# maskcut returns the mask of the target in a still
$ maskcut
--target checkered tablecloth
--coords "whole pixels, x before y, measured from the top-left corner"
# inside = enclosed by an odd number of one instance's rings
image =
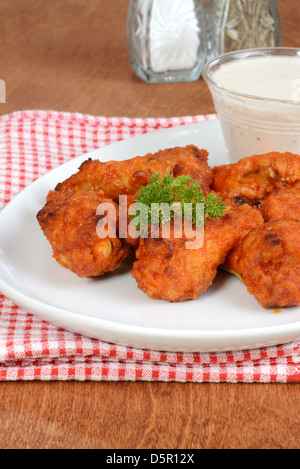
[[[143,350],[107,343],[67,331],[50,324],[24,311],[0,294],[0,381],[19,380],[92,380],[99,381],[112,380],[200,382],[231,382],[235,383],[272,382],[300,382],[300,340],[292,343],[257,350],[220,353],[171,353]],[[120,140],[159,129],[190,123],[216,119],[215,115],[172,118],[157,118],[139,119],[98,117],[73,113],[66,113],[50,111],[22,111],[0,117],[0,208],[4,207],[13,197],[34,180],[53,168],[75,157]]]

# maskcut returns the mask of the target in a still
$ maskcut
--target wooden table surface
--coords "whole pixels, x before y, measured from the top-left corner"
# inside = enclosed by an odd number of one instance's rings
[[[209,448],[299,448],[299,388],[293,384],[216,384],[60,382],[5,382],[0,384],[0,448],[86,448],[174,449]],[[215,112],[207,87],[201,78],[198,82],[163,85],[147,85],[135,77],[128,60],[126,40],[126,15],[128,0],[25,0],[0,0],[1,39],[0,44],[0,78],[5,79],[7,90],[6,104],[0,104],[0,115],[23,109],[46,109],[81,112],[95,115],[141,117],[165,117]],[[279,0],[283,32],[283,46],[300,46],[300,1]]]

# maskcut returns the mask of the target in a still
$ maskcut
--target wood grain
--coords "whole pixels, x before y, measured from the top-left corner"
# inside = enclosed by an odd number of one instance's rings
[[[202,448],[217,449],[262,448],[293,449],[299,448],[299,388],[292,384],[200,384],[158,383],[36,382],[6,382],[0,384],[0,448],[46,448],[124,448],[177,449]],[[0,3],[1,40],[0,45],[0,78],[5,80],[7,88],[7,103],[0,105],[0,115],[23,109],[51,109],[109,116],[148,117],[190,115],[215,112],[207,87],[201,78],[198,82],[169,85],[147,85],[135,77],[128,60],[126,41],[126,13],[128,0],[64,0],[12,0]],[[279,0],[279,4],[283,27],[283,46],[300,46],[300,7],[294,0]]]
[[[34,382],[24,383],[1,383],[0,392],[0,448],[33,448],[136,449],[218,449],[261,448],[296,449],[299,445],[299,388],[292,384],[246,384],[232,385],[226,384],[134,383],[57,382],[49,383]]]

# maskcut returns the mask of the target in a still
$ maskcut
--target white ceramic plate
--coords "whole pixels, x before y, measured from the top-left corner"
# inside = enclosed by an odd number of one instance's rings
[[[52,257],[51,248],[41,231],[36,219],[36,214],[44,204],[46,195],[57,183],[74,173],[87,157],[99,158],[103,161],[125,159],[170,147],[194,144],[209,151],[211,166],[228,162],[218,120],[167,129],[136,137],[111,145],[75,159],[48,173],[25,189],[6,206],[0,214],[0,291],[26,310],[54,324],[69,330],[114,343],[158,350],[193,352],[247,349],[289,342],[300,337],[300,307],[289,308],[279,314],[263,309],[236,278],[221,272],[208,292],[195,301],[173,304],[148,298],[137,286],[130,274],[131,265],[128,261],[118,272],[96,279],[81,279],[57,263]]]

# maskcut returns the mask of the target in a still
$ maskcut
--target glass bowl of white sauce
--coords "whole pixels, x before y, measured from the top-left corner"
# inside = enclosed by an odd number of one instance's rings
[[[216,111],[219,117],[228,154],[231,162],[235,163],[244,157],[272,152],[289,152],[300,155],[300,49],[294,48],[264,48],[235,51],[215,58],[207,63],[204,68],[203,76],[210,90]]]

